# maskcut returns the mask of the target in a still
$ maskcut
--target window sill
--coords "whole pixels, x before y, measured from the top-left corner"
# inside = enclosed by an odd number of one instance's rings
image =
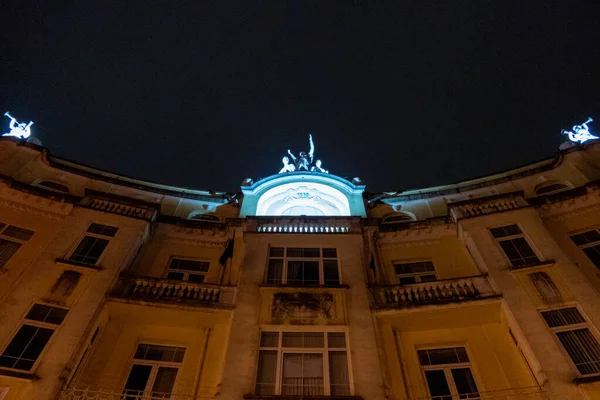
[[[3,376],[10,377],[31,382],[39,379],[39,376],[33,373],[25,372],[21,372],[13,370],[8,370],[0,368],[0,376]]]
[[[550,265],[553,265],[555,262],[555,260],[543,260],[545,261],[540,261],[533,263],[523,265],[519,266],[510,266],[508,269],[512,271],[516,271],[538,267]]]
[[[99,271],[103,270],[103,268],[99,266],[91,265],[77,262],[65,259],[56,259],[55,262],[60,264],[69,265],[67,266],[82,268],[86,270],[92,270]]]
[[[253,400],[289,400],[293,399],[314,400],[362,400],[362,396],[336,396],[314,395],[307,395],[303,396],[299,395],[261,395],[247,394],[243,396],[244,399]]]
[[[595,376],[580,377],[573,379],[573,383],[577,385],[580,384],[595,382],[596,382],[600,381],[600,375],[593,375]]]
[[[295,285],[287,284],[268,284],[264,283],[259,285],[260,288],[280,288],[303,289],[347,289],[350,287],[347,285],[312,285],[308,284],[304,285],[294,284]],[[329,395],[325,397],[330,397]]]

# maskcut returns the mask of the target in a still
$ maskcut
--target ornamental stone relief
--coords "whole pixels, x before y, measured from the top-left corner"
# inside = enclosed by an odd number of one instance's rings
[[[335,310],[335,302],[333,294],[323,293],[275,293],[272,306],[272,324],[290,323],[295,324],[306,324],[317,323],[317,320],[330,319],[336,319]]]

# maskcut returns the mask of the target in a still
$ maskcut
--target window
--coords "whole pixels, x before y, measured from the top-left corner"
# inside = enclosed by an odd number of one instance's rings
[[[156,399],[167,399],[171,398],[171,392],[174,385],[177,374],[185,353],[185,348],[181,347],[175,347],[146,344],[139,344],[134,357],[134,361],[123,391],[124,397],[121,399],[128,400],[136,400],[146,396]]]
[[[347,396],[351,395],[345,332],[263,332],[261,336],[258,368],[255,389],[255,394],[262,395],[319,396],[325,395],[338,396]]]
[[[69,258],[70,261],[90,265],[96,265],[99,259],[109,242],[110,238],[114,237],[118,230],[118,228],[94,223],[92,223],[88,229],[86,234]]]
[[[98,337],[101,327],[97,326],[81,358],[80,359],[78,364],[70,378],[68,384],[70,388],[72,383],[76,379],[83,364],[87,361],[87,357],[90,353],[91,349],[94,344],[97,337]]]
[[[424,373],[428,388],[433,400],[476,399],[480,398],[474,378],[471,372],[469,360],[465,347],[455,347],[449,348],[422,350],[418,350],[418,357]]]
[[[558,289],[550,277],[546,272],[536,272],[529,275],[531,281],[537,290],[539,295],[547,304],[559,302],[562,300],[560,293]]]
[[[520,228],[516,224],[507,226],[489,229],[492,235],[498,242],[503,251],[510,261],[513,267],[523,267],[540,261],[539,259],[527,242]]]
[[[339,285],[340,283],[337,256],[337,250],[334,248],[290,248],[272,247],[269,251],[269,256],[267,272],[266,283],[271,284],[308,285]]]
[[[556,335],[561,344],[573,362],[579,373],[583,376],[600,374],[600,345],[595,337],[587,326],[585,319],[576,307],[565,308],[546,311],[541,313],[548,326]]]
[[[45,188],[66,193],[70,193],[70,189],[66,186],[62,184],[50,181],[44,181],[37,183],[37,185]]]
[[[24,371],[30,371],[33,367],[55,330],[63,321],[67,314],[68,310],[60,308],[39,304],[35,304],[25,317],[25,320],[14,337],[0,356],[0,367]]]
[[[32,237],[35,232],[11,225],[0,223],[0,268],[4,266],[22,245]]]
[[[206,274],[208,272],[210,263],[206,261],[189,260],[176,258],[173,258],[170,263],[167,278],[168,279],[193,282],[203,282]]]
[[[578,246],[579,246],[586,255],[595,266],[600,269],[600,233],[596,230],[591,230],[586,232],[570,236],[571,240]]]
[[[400,284],[409,284],[421,282],[427,282],[436,281],[436,277],[434,265],[431,261],[426,261],[422,262],[400,263],[394,263],[395,272]]]

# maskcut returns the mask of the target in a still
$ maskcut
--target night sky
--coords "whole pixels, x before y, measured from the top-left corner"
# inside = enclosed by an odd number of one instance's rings
[[[395,191],[445,184],[504,170],[552,156],[564,138],[560,131],[593,116],[597,121],[589,126],[600,134],[600,2],[596,1],[360,1],[112,1],[43,1],[13,0],[4,2],[0,12],[0,106],[20,120],[35,121],[32,131],[52,153],[87,165],[146,180],[195,188],[235,192],[244,177],[261,178],[278,172],[287,149],[308,151],[308,134],[315,136],[316,158],[323,158],[323,166],[339,176],[361,177],[370,191]],[[8,118],[2,117],[2,127],[6,130]]]

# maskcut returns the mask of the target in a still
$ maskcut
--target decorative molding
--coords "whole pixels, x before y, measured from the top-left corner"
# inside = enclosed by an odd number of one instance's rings
[[[379,240],[379,244],[381,248],[391,248],[404,247],[402,248],[421,246],[428,246],[440,244],[441,240],[439,239],[424,239],[422,240],[416,240],[397,242],[387,243],[383,243]]]
[[[96,198],[98,197],[85,196],[78,205],[100,211],[146,220],[153,220],[157,213],[156,209],[147,207],[128,204],[118,201],[113,201],[106,199]]]
[[[0,192],[3,196],[0,199],[0,206],[6,207],[38,215],[57,220],[62,219],[69,215],[73,207],[71,204],[57,201],[29,194],[21,192],[17,190],[5,187],[0,190]],[[12,199],[7,198],[8,196],[4,195],[5,193],[9,195]]]
[[[583,206],[556,213],[549,214],[553,211],[549,208],[546,209],[540,208],[540,214],[543,220],[548,223],[563,221],[567,219],[571,218],[575,216],[581,216],[593,213],[597,213],[600,212],[600,204],[593,205]]]
[[[285,293],[275,293],[273,298],[272,309],[272,323],[279,324],[286,322],[310,324],[319,319],[327,319],[331,320],[336,318],[335,303],[335,299],[333,295],[328,293],[308,293],[304,292],[292,293],[287,292]]]
[[[197,246],[206,247],[223,248],[227,246],[228,240],[222,241],[213,241],[197,239],[188,238],[175,236],[168,236],[166,240],[173,243],[185,244]]]
[[[470,218],[518,209],[530,206],[524,198],[522,192],[510,193],[469,200],[447,204],[452,216],[455,221],[462,219]]]

